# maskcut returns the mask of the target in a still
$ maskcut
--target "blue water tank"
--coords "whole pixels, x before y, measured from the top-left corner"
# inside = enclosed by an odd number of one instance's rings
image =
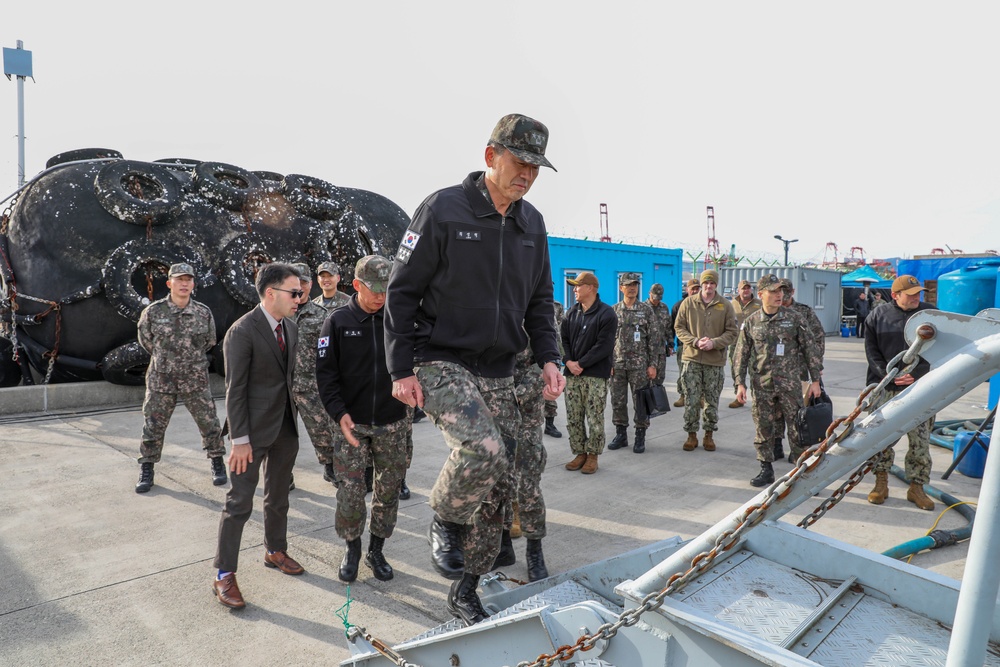
[[[982,478],[984,474],[987,457],[987,450],[990,444],[990,432],[979,433],[977,440],[968,450],[962,460],[957,466],[956,470],[967,477]],[[970,443],[975,431],[960,431],[954,436],[953,453],[953,459],[957,459],[960,453]]]
[[[997,279],[1000,268],[1000,260],[987,260],[941,275],[938,279],[938,290],[937,307],[941,310],[969,315],[975,315],[984,309],[994,307],[997,299]]]

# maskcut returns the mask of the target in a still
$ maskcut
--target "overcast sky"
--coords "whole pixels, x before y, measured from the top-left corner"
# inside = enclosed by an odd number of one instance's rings
[[[482,167],[485,142],[499,116],[520,112],[547,123],[551,136],[547,155],[560,172],[543,171],[529,195],[555,236],[600,237],[599,204],[607,202],[612,240],[704,251],[707,242],[706,205],[715,206],[715,235],[724,253],[735,243],[738,255],[774,261],[784,253],[774,234],[800,239],[789,248],[793,262],[832,260],[826,243],[837,243],[841,259],[860,246],[868,258],[929,254],[934,247],[976,252],[1000,249],[1000,119],[997,100],[1000,4],[907,2],[505,2],[178,2],[20,2],[4,8],[0,44],[10,49],[20,38],[33,53],[35,81],[26,81],[27,175],[34,175],[54,153],[89,146],[113,148],[136,160],[182,157],[229,162],[249,169],[301,173],[384,194],[410,214],[426,195]],[[4,197],[17,185],[16,84],[0,79],[0,185]]]

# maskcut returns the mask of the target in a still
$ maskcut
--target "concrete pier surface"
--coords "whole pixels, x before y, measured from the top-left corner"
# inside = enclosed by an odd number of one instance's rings
[[[290,577],[263,566],[262,492],[245,530],[238,580],[249,606],[236,612],[219,605],[211,591],[218,524],[226,487],[214,487],[196,426],[183,406],[173,416],[152,491],[136,495],[142,390],[90,384],[48,388],[47,404],[26,395],[42,388],[0,389],[0,654],[2,665],[332,665],[350,656],[342,621],[334,614],[347,600],[347,586],[336,577],[345,547],[334,531],[335,489],[327,483],[303,428],[289,519],[289,553],[307,569],[303,576]],[[594,476],[564,470],[570,458],[562,401],[556,423],[565,436],[545,439],[549,462],[542,482],[548,511],[548,534],[543,543],[549,572],[558,573],[675,535],[691,539],[756,494],[747,481],[757,473],[750,408],[728,409],[734,395],[728,381],[721,400],[717,452],[684,452],[681,408],[652,420],[644,455],[626,449],[602,454]],[[432,514],[426,500],[448,449],[435,426],[426,419],[414,426],[414,461],[406,477],[413,497],[400,503],[398,524],[384,551],[396,574],[390,582],[377,581],[363,562],[351,592],[348,620],[393,645],[451,618],[444,606],[449,584],[431,568],[426,533]],[[905,500],[906,484],[890,476],[890,497],[882,507],[867,503],[871,476],[811,530],[878,552],[926,534],[944,508],[923,512]],[[848,414],[865,382],[863,340],[828,337],[824,379],[838,416]],[[981,481],[955,472],[947,481],[940,478],[951,461],[951,450],[931,446],[934,463],[930,484],[964,501],[976,502]],[[961,579],[968,543],[915,555],[911,564]],[[981,419],[986,416],[986,383],[939,414],[938,419]],[[519,562],[503,571],[527,580],[523,539],[514,542]],[[966,522],[955,511],[945,512],[937,528],[958,528]],[[668,389],[675,400],[676,363],[668,358]],[[808,502],[784,519],[794,524],[816,505]],[[906,439],[897,446],[897,465],[903,465]],[[605,431],[613,436],[609,407]],[[779,475],[791,466],[777,463]]]

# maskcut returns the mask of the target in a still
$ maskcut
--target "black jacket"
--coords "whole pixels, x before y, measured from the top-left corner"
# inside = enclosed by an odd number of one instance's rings
[[[406,405],[392,397],[392,382],[386,367],[384,341],[383,310],[373,314],[366,313],[357,302],[357,295],[353,295],[348,304],[331,312],[324,322],[317,345],[316,373],[319,395],[328,413],[337,423],[348,413],[356,424],[383,425],[395,422],[406,417]]]
[[[513,374],[515,355],[524,350],[530,337],[532,350],[539,365],[560,360],[553,317],[553,291],[546,232],[542,215],[529,203],[521,199],[510,206],[505,216],[501,216],[476,185],[483,172],[471,173],[462,184],[444,189],[429,196],[418,208],[396,254],[387,292],[385,329],[389,371],[395,380],[412,376],[415,361],[451,361],[482,377],[507,377]]]
[[[586,312],[579,303],[574,304],[566,313],[561,326],[561,336],[565,353],[564,361],[577,361],[583,368],[582,376],[605,378],[609,378],[611,373],[618,321],[613,308],[602,302],[599,296]],[[567,376],[573,375],[567,367],[564,372]]]
[[[905,312],[893,302],[872,311],[865,321],[866,332],[865,337],[865,350],[868,363],[867,384],[880,383],[887,373],[886,365],[899,353],[909,348],[903,334],[906,321],[917,311],[933,309],[928,303],[920,302],[915,310]],[[930,371],[930,364],[921,357],[911,374],[916,381]],[[895,392],[903,390],[907,387],[890,384],[887,389]]]

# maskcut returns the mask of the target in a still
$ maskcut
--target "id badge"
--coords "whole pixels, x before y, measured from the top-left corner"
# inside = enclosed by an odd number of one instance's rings
[[[776,356],[784,356],[784,354],[785,348],[783,343],[778,343],[776,346]]]
[[[638,330],[634,332],[634,342],[640,342],[641,338],[641,334]]]

